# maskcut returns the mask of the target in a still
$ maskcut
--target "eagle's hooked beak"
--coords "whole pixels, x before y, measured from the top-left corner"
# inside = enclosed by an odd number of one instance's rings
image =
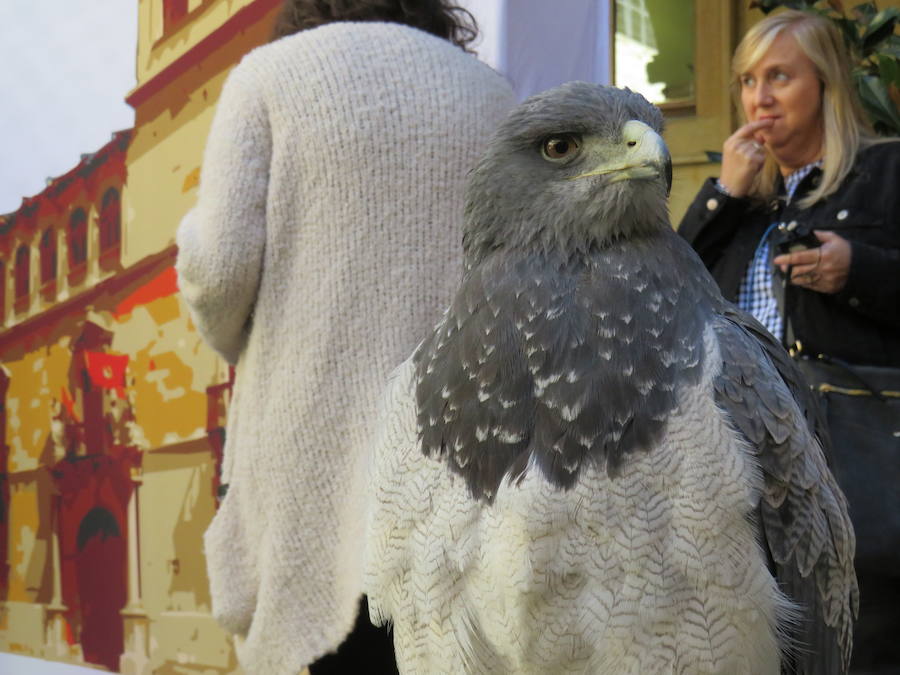
[[[625,147],[623,161],[614,165],[601,165],[590,171],[571,177],[570,180],[600,175],[611,174],[608,181],[610,183],[628,180],[654,179],[660,177],[665,177],[667,188],[667,195],[670,191],[672,182],[672,166],[670,153],[662,137],[646,124],[636,120],[630,120],[623,126],[622,141]]]

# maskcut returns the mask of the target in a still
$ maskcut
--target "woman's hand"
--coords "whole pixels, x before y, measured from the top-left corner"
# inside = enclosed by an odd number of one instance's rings
[[[852,253],[850,243],[845,239],[831,231],[814,230],[814,235],[822,242],[821,246],[775,257],[773,263],[786,273],[788,266],[792,267],[791,280],[792,284],[822,293],[833,294],[843,289],[848,277]]]
[[[722,169],[719,180],[720,184],[734,197],[742,197],[747,194],[754,179],[761,169],[765,161],[766,153],[762,140],[755,137],[760,130],[771,127],[774,122],[771,118],[748,123],[742,126],[724,142],[723,147]]]

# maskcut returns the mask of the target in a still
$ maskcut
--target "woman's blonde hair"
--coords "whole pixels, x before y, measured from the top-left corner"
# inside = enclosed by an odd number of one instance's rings
[[[801,49],[815,66],[822,85],[823,147],[823,177],[819,185],[798,204],[804,208],[835,192],[852,168],[858,151],[866,146],[879,141],[867,120],[856,93],[850,70],[851,58],[840,33],[830,20],[816,14],[794,10],[787,10],[767,17],[750,28],[736,48],[732,62],[732,87],[739,102],[740,77],[763,57],[776,37],[784,30],[790,31]],[[770,152],[767,157],[763,168],[751,187],[750,196],[767,201],[775,196],[779,168]],[[739,104],[738,108],[743,116],[743,106]]]

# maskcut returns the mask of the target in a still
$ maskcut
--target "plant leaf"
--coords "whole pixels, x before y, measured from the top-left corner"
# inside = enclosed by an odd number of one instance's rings
[[[785,7],[798,10],[806,10],[811,9],[820,0],[752,0],[749,5],[749,9],[758,9],[767,14],[780,7]]]
[[[887,85],[896,84],[900,85],[900,63],[896,58],[878,53],[878,58],[879,78]]]
[[[877,8],[873,2],[865,2],[854,7],[852,11],[857,18],[858,21],[868,24],[877,13]]]
[[[860,38],[860,33],[859,24],[854,20],[846,18],[838,18],[833,20],[837,25],[843,34],[849,48],[861,51],[862,47],[862,42]]]
[[[895,135],[900,134],[900,114],[889,93],[885,83],[875,76],[866,75],[857,79],[857,85],[860,97],[867,111],[874,120],[883,124]]]
[[[828,6],[817,7],[817,6],[808,5],[808,6],[800,8],[804,11],[817,14],[829,20],[833,21],[841,16]]]
[[[890,84],[888,87],[888,92],[891,99],[896,109],[900,110],[900,88],[895,84]]]
[[[869,49],[883,40],[893,35],[895,25],[900,15],[900,9],[892,7],[878,12],[876,16],[870,20],[863,34],[862,38],[864,45],[864,49]]]
[[[750,9],[760,9],[763,13],[768,14],[782,4],[780,0],[752,0],[749,6]]]
[[[892,57],[896,59],[900,59],[900,37],[893,35],[878,46],[878,50],[879,55],[884,55]]]

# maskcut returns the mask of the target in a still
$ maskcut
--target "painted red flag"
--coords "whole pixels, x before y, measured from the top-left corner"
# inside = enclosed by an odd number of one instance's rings
[[[84,351],[88,373],[93,384],[99,387],[115,390],[120,399],[125,399],[124,387],[125,383],[125,374],[129,358],[128,355],[118,355],[101,352]]]

